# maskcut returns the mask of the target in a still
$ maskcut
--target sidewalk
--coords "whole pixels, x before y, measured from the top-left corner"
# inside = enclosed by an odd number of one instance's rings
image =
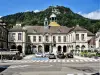
[[[84,57],[78,56],[74,56],[74,58],[81,59],[86,60],[84,59],[91,60],[96,59],[94,58]],[[99,58],[96,60],[100,60],[100,56]]]
[[[49,71],[45,72],[46,71],[42,71],[38,72],[23,72],[12,74],[15,75],[90,75],[95,73],[87,73],[83,72],[82,74],[82,71],[79,71],[71,73],[73,71],[68,72],[62,71],[51,71],[53,72]]]
[[[24,59],[21,60],[26,60],[31,59],[35,57],[35,55],[28,55],[22,58]]]

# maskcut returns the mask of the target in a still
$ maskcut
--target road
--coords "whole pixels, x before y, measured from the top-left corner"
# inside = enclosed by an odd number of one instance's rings
[[[82,62],[85,60],[81,61],[83,60],[79,60],[80,61],[79,63],[78,60],[79,59],[70,59],[69,60],[71,61],[67,62],[68,60],[63,59],[59,59],[59,61],[55,59],[52,59],[48,61],[43,61],[45,62],[41,61],[39,63],[39,60],[35,62],[27,62],[27,63],[23,60],[25,63],[22,63],[21,61],[21,63],[17,61],[13,62],[13,63],[4,63],[0,65],[4,66],[3,65],[5,66],[6,64],[8,67],[7,69],[2,72],[1,73],[1,74],[8,75],[56,75],[54,74],[59,75],[75,74],[80,74],[78,75],[87,74],[96,73],[100,71],[100,63],[99,63],[100,61],[88,61]],[[53,60],[52,61],[52,62],[49,61]],[[76,60],[77,60],[77,61],[77,62],[75,62]],[[17,62],[16,64],[15,62],[16,62]],[[11,66],[8,66],[9,65]]]

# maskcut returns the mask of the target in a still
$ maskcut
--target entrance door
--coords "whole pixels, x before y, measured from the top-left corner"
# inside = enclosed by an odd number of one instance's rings
[[[44,48],[45,50],[43,51],[48,52],[50,51],[50,46],[49,45],[45,45]]]

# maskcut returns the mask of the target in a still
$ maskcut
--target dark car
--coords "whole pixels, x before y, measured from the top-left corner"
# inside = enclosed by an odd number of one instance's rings
[[[2,48],[1,50],[0,48],[0,51],[10,51],[7,49]]]
[[[68,53],[66,56],[66,58],[73,58],[74,57],[72,53]]]
[[[65,55],[63,54],[58,54],[57,57],[61,59],[65,58]]]
[[[56,59],[56,56],[53,54],[49,54],[49,59]]]

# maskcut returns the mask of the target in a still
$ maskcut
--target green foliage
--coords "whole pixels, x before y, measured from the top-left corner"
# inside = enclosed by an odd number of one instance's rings
[[[96,56],[100,57],[100,53],[97,53]]]
[[[81,56],[89,57],[96,56],[96,52],[92,52],[84,51],[82,53],[81,51]]]
[[[61,25],[71,27],[76,26],[74,25],[78,24],[82,26],[90,31],[94,33],[97,32],[97,31],[100,27],[100,20],[93,20],[85,18],[80,15],[73,12],[68,8],[63,6],[55,6],[57,7],[53,7],[59,10],[60,14],[56,14],[57,16],[57,22]],[[49,20],[49,18],[52,12],[52,6],[48,6],[50,7],[46,9],[46,10],[38,12],[38,13],[33,12],[35,11],[24,12],[20,12],[15,14],[9,15],[2,17],[3,20],[7,22],[8,22],[8,28],[10,28],[14,25],[16,25],[14,24],[18,22],[22,23],[23,27],[25,25],[42,25],[43,26],[44,19],[46,16]]]

